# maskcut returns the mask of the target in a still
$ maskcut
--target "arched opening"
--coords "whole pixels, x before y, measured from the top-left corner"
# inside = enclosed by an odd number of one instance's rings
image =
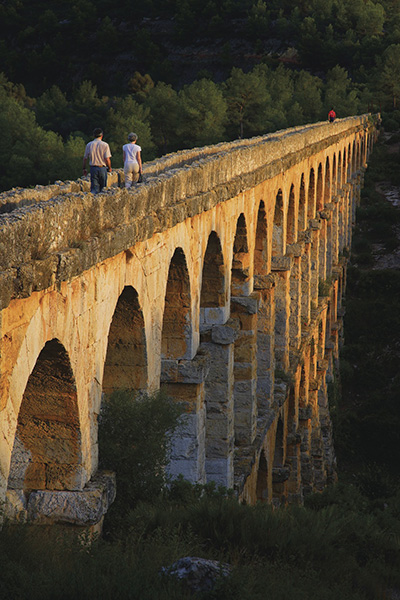
[[[147,355],[144,320],[137,293],[132,286],[126,286],[120,296],[115,309],[108,337],[108,344],[103,377],[103,393],[108,395],[117,390],[144,390],[147,386]]]
[[[287,221],[286,244],[293,244],[296,240],[296,230],[295,226],[296,222],[295,217],[295,199],[294,186],[292,183],[290,190],[288,208],[287,217]]]
[[[337,164],[336,155],[335,153],[333,158],[332,177],[332,194],[330,195],[334,195],[336,194],[337,180]]]
[[[343,158],[342,171],[343,175],[342,180],[342,184],[345,184],[347,181],[346,172],[347,174],[346,159],[346,149],[344,149],[343,152]]]
[[[330,193],[331,179],[330,166],[329,157],[326,158],[325,169],[325,174],[324,195],[324,206],[330,202]]]
[[[315,175],[313,167],[310,171],[309,180],[308,193],[308,197],[307,202],[308,206],[307,215],[308,219],[313,219],[315,216]]]
[[[281,190],[278,190],[276,197],[275,206],[273,228],[272,251],[272,257],[282,256],[283,252],[283,195]]]
[[[170,263],[166,291],[163,321],[161,350],[162,358],[175,359],[190,357],[191,324],[190,311],[190,284],[188,271],[185,256],[182,249],[178,247],[175,251]]]
[[[342,183],[342,158],[341,153],[339,150],[338,160],[337,179],[337,183],[338,187],[341,187]]]
[[[264,450],[262,450],[259,460],[259,464],[258,468],[257,477],[256,489],[257,501],[262,502],[268,502],[268,466]]]
[[[318,169],[317,181],[316,200],[316,209],[317,211],[322,210],[323,206],[323,181],[322,166],[320,162]]]
[[[301,372],[299,388],[299,407],[302,408],[307,405],[308,401],[307,377],[305,366],[304,363],[301,368]]]
[[[231,292],[232,296],[239,296],[248,294],[249,267],[249,260],[247,238],[247,231],[245,218],[243,212],[238,218],[233,248],[233,253],[231,275]]]
[[[265,274],[269,270],[268,261],[268,242],[267,244],[268,237],[266,212],[264,203],[261,200],[257,217],[257,223],[255,244],[254,257],[254,274],[257,275]]]
[[[9,489],[23,490],[26,494],[33,490],[81,490],[85,483],[81,463],[81,438],[76,386],[69,358],[65,348],[56,338],[47,342],[40,353],[26,386],[18,417],[16,433],[13,446],[8,484]]]
[[[305,187],[304,174],[302,174],[301,178],[299,198],[299,212],[298,225],[299,231],[304,231],[306,228],[306,202]]]
[[[200,306],[202,310],[201,321],[204,324],[220,323],[220,315],[215,311],[206,310],[225,306],[226,300],[224,266],[222,251],[220,241],[215,231],[212,231],[209,237],[203,264],[201,293],[200,300]]]

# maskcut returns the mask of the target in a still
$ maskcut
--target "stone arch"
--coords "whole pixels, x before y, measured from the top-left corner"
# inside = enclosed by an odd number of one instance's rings
[[[161,347],[161,354],[162,358],[171,359],[178,359],[186,357],[190,357],[191,339],[191,314],[190,281],[185,256],[182,248],[177,248],[171,260],[169,268],[165,299],[163,319]]]
[[[256,493],[257,501],[262,502],[268,502],[269,498],[268,481],[268,463],[266,458],[264,448],[260,454],[257,474]]]
[[[331,179],[330,164],[329,157],[326,158],[325,166],[325,170],[324,191],[324,206],[330,202],[331,186]]]
[[[341,187],[342,183],[342,156],[341,151],[339,151],[338,156],[337,178],[337,184],[339,188]]]
[[[245,217],[243,213],[241,213],[237,221],[236,231],[234,240],[231,276],[231,296],[237,296],[246,295],[248,292],[249,270],[249,255],[247,237],[247,229]]]
[[[315,216],[315,173],[313,168],[310,169],[309,180],[308,192],[307,201],[307,215],[308,219],[313,219]]]
[[[221,244],[216,232],[212,231],[209,237],[203,264],[203,271],[200,303],[202,307],[214,307],[223,306],[225,302],[225,291],[223,265],[223,260]]]
[[[147,386],[147,355],[144,319],[136,290],[131,286],[126,286],[123,290],[116,305],[109,332],[103,379],[103,393],[107,395],[117,390],[144,390]]]
[[[283,190],[279,189],[276,196],[275,205],[273,227],[272,252],[273,257],[281,256],[283,253],[283,225],[284,221],[283,216],[284,216],[283,207],[283,196],[282,191]]]
[[[18,416],[17,426],[11,458],[8,488],[28,493],[34,490],[82,490],[85,480],[82,465],[81,436],[76,384],[68,354],[58,339],[54,338],[46,343],[41,351],[25,388]]]
[[[304,173],[302,173],[299,192],[299,205],[298,228],[299,231],[304,231],[306,228],[306,201],[305,184]]]
[[[259,275],[264,274],[269,271],[268,240],[268,234],[267,217],[264,202],[261,200],[257,215],[257,222],[255,243],[254,256],[254,274]]]
[[[355,173],[357,170],[357,161],[358,151],[357,153],[358,148],[356,142],[356,140],[353,140],[352,149],[352,173]]]
[[[296,240],[296,229],[295,206],[295,200],[294,185],[292,184],[290,189],[288,207],[287,215],[286,234],[286,244],[293,244]]]
[[[320,163],[318,167],[317,179],[316,194],[316,209],[317,211],[322,210],[323,206],[323,181],[322,164]]]

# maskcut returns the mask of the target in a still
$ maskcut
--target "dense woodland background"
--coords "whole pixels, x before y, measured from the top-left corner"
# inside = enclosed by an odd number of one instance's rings
[[[8,0],[0,3],[0,189],[77,178],[81,173],[81,156],[95,126],[101,126],[112,149],[114,167],[122,166],[122,146],[129,131],[137,131],[145,160],[179,149],[256,135],[326,118],[327,113],[333,106],[340,117],[380,110],[384,113],[386,127],[396,128],[400,122],[400,113],[397,109],[400,93],[400,0],[312,0],[294,3],[287,0],[209,0],[143,0],[139,2],[102,0],[73,0],[53,2],[34,0]]]
[[[118,497],[106,518],[103,537],[89,545],[57,531],[44,532],[37,528],[5,526],[0,534],[0,597],[31,600],[88,598],[158,600],[194,598],[181,584],[160,577],[160,568],[187,554],[227,561],[233,566],[233,575],[212,592],[194,597],[213,600],[310,600],[397,600],[400,596],[400,453],[399,436],[400,360],[400,209],[386,200],[386,192],[400,187],[399,151],[400,143],[400,0],[312,0],[294,3],[287,0],[219,0],[65,1],[8,0],[0,3],[0,190],[80,177],[83,150],[95,126],[102,126],[113,150],[113,166],[122,165],[121,147],[129,131],[137,131],[145,160],[177,149],[255,135],[325,118],[333,106],[340,117],[381,110],[385,130],[370,159],[353,237],[345,300],[346,310],[340,373],[328,387],[338,462],[339,484],[306,499],[303,507],[291,506],[273,510],[264,503],[254,507],[240,505],[224,490],[178,482],[166,489],[161,474],[176,406],[158,397],[133,403],[131,398],[115,398],[102,413],[99,431],[101,465],[117,471]],[[140,463],[140,472],[131,469]]]

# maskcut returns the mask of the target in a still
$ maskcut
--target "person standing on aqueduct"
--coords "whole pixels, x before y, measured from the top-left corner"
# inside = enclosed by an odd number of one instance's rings
[[[89,159],[91,182],[91,187],[90,191],[95,194],[101,192],[103,188],[107,186],[107,172],[111,172],[111,154],[109,145],[102,140],[103,136],[103,132],[101,128],[96,128],[93,132],[94,139],[86,145],[83,161],[83,175],[87,175],[86,164],[87,159]]]
[[[125,173],[125,187],[128,189],[135,183],[139,182],[139,177],[142,172],[141,147],[136,144],[137,136],[135,133],[129,133],[128,138],[129,143],[125,144],[123,147],[124,175]]]

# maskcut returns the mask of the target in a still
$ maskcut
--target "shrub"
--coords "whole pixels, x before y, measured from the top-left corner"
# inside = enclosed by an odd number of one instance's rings
[[[150,500],[160,494],[166,482],[165,468],[168,460],[168,450],[171,437],[178,423],[182,411],[181,406],[161,392],[150,395],[138,395],[134,397],[131,391],[119,391],[114,393],[103,403],[99,421],[99,444],[100,464],[102,468],[115,470],[117,478],[117,507],[130,508],[140,500]]]

